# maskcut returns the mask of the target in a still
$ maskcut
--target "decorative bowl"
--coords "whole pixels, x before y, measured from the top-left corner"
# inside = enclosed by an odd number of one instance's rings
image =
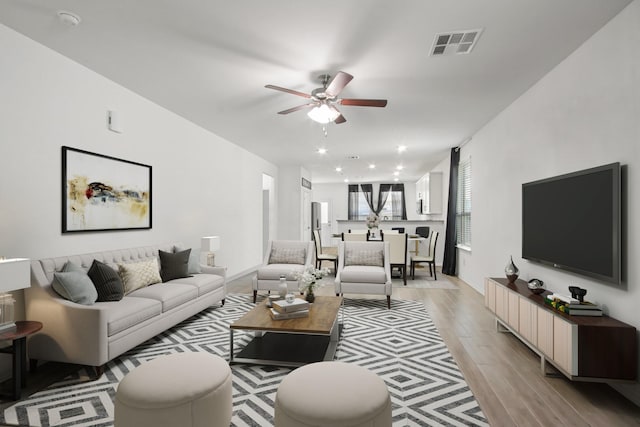
[[[531,292],[535,294],[540,294],[546,290],[542,281],[538,279],[532,279],[532,280],[528,282],[528,287]]]

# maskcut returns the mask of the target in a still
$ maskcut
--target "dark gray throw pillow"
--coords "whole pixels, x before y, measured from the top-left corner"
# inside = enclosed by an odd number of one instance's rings
[[[189,259],[191,248],[183,251],[174,253],[169,252],[159,251],[160,265],[160,275],[163,282],[166,282],[175,279],[189,277],[188,270]]]
[[[96,260],[94,260],[88,272],[88,275],[96,288],[98,295],[97,302],[118,301],[122,299],[124,295],[124,286],[122,281],[117,272],[106,264]]]

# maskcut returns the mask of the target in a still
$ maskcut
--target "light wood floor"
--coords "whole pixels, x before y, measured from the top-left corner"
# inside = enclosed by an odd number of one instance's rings
[[[462,372],[491,426],[623,426],[640,425],[640,408],[629,401],[608,385],[600,383],[571,382],[564,377],[542,376],[539,357],[510,333],[497,332],[494,318],[484,306],[484,297],[464,282],[454,277],[439,274],[439,279],[450,280],[459,286],[459,290],[437,289],[394,288],[392,298],[422,301]],[[229,293],[251,293],[250,280],[240,279],[230,283]],[[326,286],[316,291],[318,295],[334,295],[333,286]]]
[[[478,292],[458,279],[438,274],[440,279],[453,281],[459,289],[436,289],[394,288],[393,298],[421,301],[426,307],[486,416],[492,426],[623,426],[640,425],[640,409],[606,384],[573,382],[562,377],[558,378],[546,377],[541,374],[539,357],[509,333],[497,333],[493,316],[484,308],[484,299]],[[69,370],[78,368],[71,365],[48,363],[29,377],[29,385],[22,395],[26,396],[61,378]],[[229,293],[242,293],[251,294],[251,281],[248,276],[228,283]],[[317,295],[333,295],[333,286],[326,286],[318,290]],[[0,404],[0,411],[12,403],[3,400]]]

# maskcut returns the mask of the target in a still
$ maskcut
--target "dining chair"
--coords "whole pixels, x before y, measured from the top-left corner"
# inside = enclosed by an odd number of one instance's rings
[[[393,232],[395,233],[381,232],[383,242],[389,242],[390,250],[390,264],[391,270],[398,268],[402,276],[404,284],[406,287],[407,279],[407,256],[408,234]]]
[[[415,279],[415,265],[419,263],[428,263],[429,267],[430,275],[434,277],[434,280],[437,280],[437,277],[435,265],[435,253],[437,241],[439,234],[436,230],[430,233],[429,251],[428,255],[424,256],[412,256],[411,261],[411,270],[412,280]]]
[[[324,253],[322,247],[320,235],[319,230],[313,230],[313,236],[315,244],[316,262],[316,268],[320,269],[323,261],[328,261],[333,263],[334,267],[334,275],[336,271],[337,273],[338,254],[332,254]]]
[[[427,238],[429,237],[430,229],[430,227],[428,226],[417,226],[416,229],[415,234],[419,235],[420,237]]]
[[[369,240],[369,233],[367,230],[366,232],[350,233],[342,233],[342,241],[365,241]]]
[[[391,230],[394,230],[399,232],[400,233],[405,233],[405,228],[403,227],[392,227]]]

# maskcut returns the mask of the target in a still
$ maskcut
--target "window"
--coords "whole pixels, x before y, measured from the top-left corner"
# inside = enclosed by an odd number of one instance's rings
[[[349,185],[348,208],[348,220],[365,220],[370,213],[377,211],[380,218],[390,220],[397,220],[406,219],[406,211],[404,193],[404,184],[380,184],[378,195],[377,204],[373,200],[373,184]],[[384,202],[380,207],[380,201]],[[377,210],[372,208],[377,206]]]
[[[458,177],[458,192],[457,196],[456,225],[457,245],[471,248],[471,189],[471,157],[459,162]]]

